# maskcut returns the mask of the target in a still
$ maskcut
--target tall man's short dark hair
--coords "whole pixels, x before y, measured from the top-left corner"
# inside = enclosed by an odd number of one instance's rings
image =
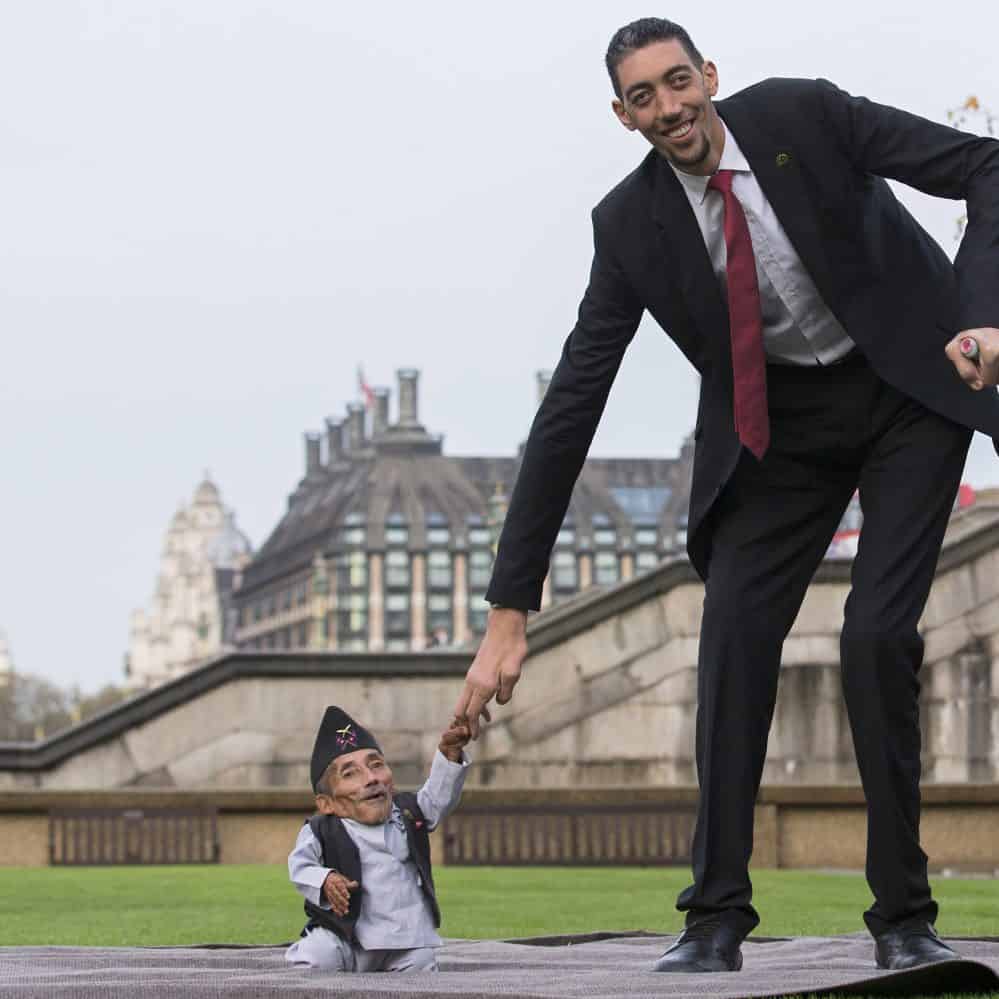
[[[620,100],[622,96],[616,70],[621,61],[631,52],[644,47],[655,42],[676,40],[681,43],[696,68],[700,70],[705,61],[685,29],[676,23],[660,18],[642,18],[628,24],[616,31],[609,44],[605,58],[605,62],[615,93]]]

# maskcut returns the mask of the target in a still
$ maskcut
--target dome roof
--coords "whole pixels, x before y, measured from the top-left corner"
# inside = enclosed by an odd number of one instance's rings
[[[236,526],[234,516],[231,511],[226,511],[223,525],[219,532],[208,544],[206,548],[206,554],[208,559],[216,569],[237,569],[242,558],[252,554],[252,547],[246,535]]]
[[[217,505],[221,503],[221,499],[219,491],[217,487],[211,479],[209,474],[206,471],[204,480],[197,488],[194,495],[194,504],[204,504]]]

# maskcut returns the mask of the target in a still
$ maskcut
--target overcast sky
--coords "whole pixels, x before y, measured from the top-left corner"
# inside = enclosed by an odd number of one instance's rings
[[[766,76],[826,76],[849,90],[940,120],[971,94],[999,107],[995,62],[999,5],[883,0],[693,5],[663,9],[632,2],[380,3],[188,0],[73,3],[44,0],[0,6],[0,450],[4,472],[0,506],[0,618],[19,669],[90,689],[121,680],[130,609],[149,603],[168,519],[208,468],[256,546],[275,525],[303,467],[301,435],[353,401],[358,363],[371,383],[392,385],[400,365],[421,368],[421,417],[452,454],[511,454],[525,435],[534,402],[533,372],[554,364],[584,287],[590,252],[589,209],[645,154],[642,138],[625,132],[612,116],[602,56],[613,30],[636,17],[659,14],[681,21],[720,70],[721,97]],[[593,449],[599,455],[673,455],[694,420],[696,378],[659,328],[646,321],[627,356]],[[960,205],[906,193],[905,201],[950,253]],[[965,477],[977,486],[999,482],[999,463],[978,437]]]

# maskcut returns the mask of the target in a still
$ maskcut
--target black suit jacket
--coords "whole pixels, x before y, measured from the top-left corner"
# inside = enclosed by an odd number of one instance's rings
[[[970,391],[943,352],[945,344],[960,330],[999,325],[999,141],[976,137],[849,94],[825,80],[769,79],[714,104],[747,158],[762,189],[823,298],[875,370],[886,382],[949,418],[999,439],[999,398],[994,390]],[[500,540],[488,600],[510,606],[537,609],[553,545],[614,378],[644,310],[648,309],[701,375],[692,489],[688,519],[688,553],[701,576],[706,575],[705,517],[735,467],[741,448],[734,429],[728,312],[685,192],[667,163],[654,151],[593,210],[594,254],[589,284],[545,397],[534,420]],[[967,200],[968,225],[954,264],[895,198],[884,178],[896,179],[932,195]]]

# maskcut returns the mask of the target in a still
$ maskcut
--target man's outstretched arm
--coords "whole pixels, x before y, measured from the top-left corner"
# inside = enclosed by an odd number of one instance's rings
[[[527,652],[526,635],[527,610],[539,609],[542,588],[554,542],[626,348],[633,337],[644,309],[607,249],[602,246],[596,212],[594,216],[594,255],[589,284],[580,306],[577,323],[568,339],[533,423],[499,543],[487,599],[495,605],[488,618],[487,629],[456,706],[455,715],[468,719],[474,739],[478,736],[480,711],[495,695],[500,705],[509,702]]]
[[[848,94],[824,80],[818,81],[821,115],[857,169],[901,181],[929,194],[966,201],[968,223],[954,262],[959,304],[958,331],[945,350],[961,378],[975,391],[999,383],[999,140],[977,136]],[[971,361],[961,350],[961,342],[971,338],[978,346],[978,357]]]

